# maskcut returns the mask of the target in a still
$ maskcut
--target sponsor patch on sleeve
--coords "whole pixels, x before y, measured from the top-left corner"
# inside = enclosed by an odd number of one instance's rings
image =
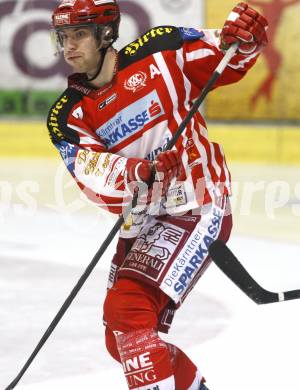
[[[62,141],[58,144],[54,144],[58,150],[68,169],[71,173],[74,171],[75,161],[76,156],[78,151],[78,147],[74,145],[64,141]]]
[[[181,27],[179,28],[180,34],[183,40],[191,41],[203,38],[205,34],[204,33],[203,31],[198,30],[194,28],[187,28]]]

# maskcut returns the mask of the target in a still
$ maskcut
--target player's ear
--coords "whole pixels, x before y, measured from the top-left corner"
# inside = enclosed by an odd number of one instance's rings
[[[113,40],[113,30],[111,26],[104,26],[104,27],[101,33],[101,39],[102,47],[106,48],[106,47],[110,46]]]

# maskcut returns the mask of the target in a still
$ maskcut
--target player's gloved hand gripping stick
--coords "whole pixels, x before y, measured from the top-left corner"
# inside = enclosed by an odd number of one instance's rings
[[[34,350],[21,370],[14,380],[7,386],[5,390],[13,389],[18,383],[25,373],[40,350],[50,336],[65,313],[88,278],[111,242],[129,215],[132,209],[137,205],[138,197],[138,192],[133,197],[131,204],[125,210],[119,218],[106,238],[90,263],[67,298],[51,323]],[[175,144],[187,125],[198,110],[203,101],[218,79],[234,55],[238,47],[238,43],[234,43],[227,51],[199,96],[194,103],[190,111],[180,125],[172,138],[169,142],[165,150],[170,150]]]

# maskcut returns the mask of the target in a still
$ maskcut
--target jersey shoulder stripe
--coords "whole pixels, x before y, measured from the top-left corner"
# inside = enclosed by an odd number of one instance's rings
[[[173,26],[159,26],[151,29],[134,41],[130,43],[122,49],[119,54],[119,68],[123,69],[132,64],[138,61],[143,59],[148,56],[162,51],[169,50],[176,50],[182,47],[183,43],[182,35],[177,27]]]
[[[62,94],[56,101],[50,109],[47,120],[47,125],[50,137],[53,143],[58,143],[62,141],[67,141],[75,144],[79,144],[79,137],[77,133],[72,129],[68,125],[68,117],[70,112],[75,105],[82,100],[83,94],[79,91],[75,89],[71,88],[67,88]]]

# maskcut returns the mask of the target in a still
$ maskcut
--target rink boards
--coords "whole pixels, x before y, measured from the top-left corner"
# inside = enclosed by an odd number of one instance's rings
[[[299,148],[300,142],[300,126],[292,126],[240,124],[218,124],[212,123],[208,125],[210,140],[220,143],[223,147],[228,161],[243,162],[275,163],[282,164],[300,164],[300,158]],[[47,129],[45,123],[36,121],[28,122],[15,122],[0,122],[0,132],[1,136],[0,151],[0,156],[5,157],[54,157],[58,155],[55,149],[50,142]]]

